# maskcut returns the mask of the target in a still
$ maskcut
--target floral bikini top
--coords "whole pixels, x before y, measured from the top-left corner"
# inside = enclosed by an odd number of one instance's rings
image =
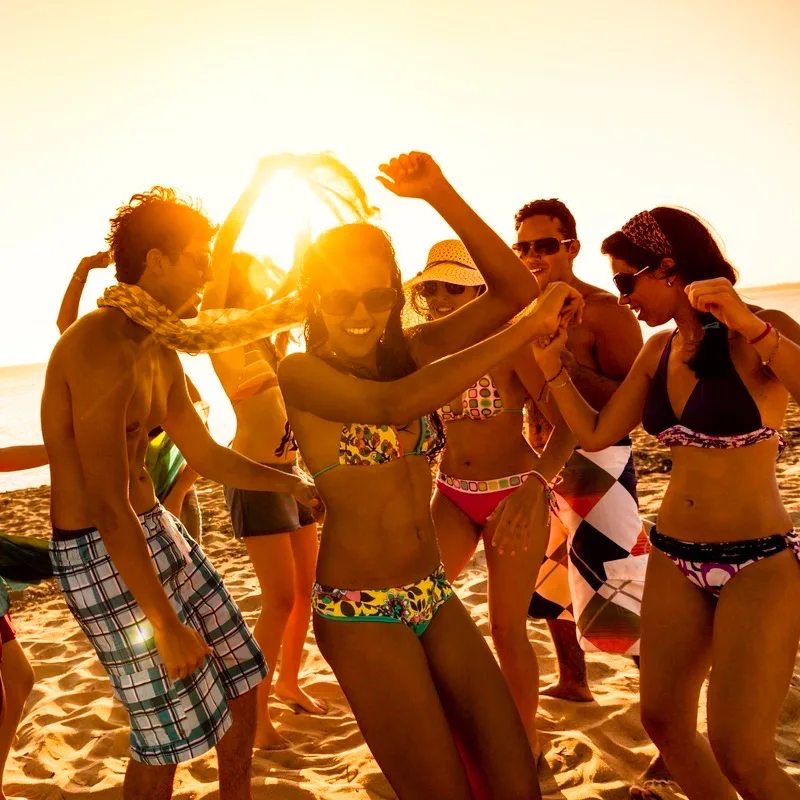
[[[440,418],[444,421],[467,419],[481,420],[490,418],[503,413],[523,414],[523,409],[505,408],[501,397],[490,376],[486,375],[464,392],[461,398],[461,409],[455,408],[450,405],[443,406],[439,411]]]
[[[413,450],[405,451],[396,426],[392,425],[348,423],[343,426],[340,438],[339,456],[336,462],[325,467],[313,474],[314,479],[327,472],[340,466],[379,466],[411,455],[427,455],[439,442],[426,416],[419,419],[420,429],[419,437]]]

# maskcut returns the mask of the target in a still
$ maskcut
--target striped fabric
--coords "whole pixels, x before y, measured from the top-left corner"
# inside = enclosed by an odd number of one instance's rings
[[[97,530],[71,540],[50,542],[50,553],[54,572],[69,608],[96,651],[100,661],[109,676],[114,696],[125,706],[130,718],[130,744],[133,757],[142,763],[164,765],[190,760],[214,747],[233,722],[227,703],[258,685],[268,672],[267,665],[239,610],[209,561],[178,520],[159,506],[139,517],[154,565],[169,600],[181,621],[198,631],[214,652],[186,679],[171,682],[155,647],[152,628],[116,569]]]

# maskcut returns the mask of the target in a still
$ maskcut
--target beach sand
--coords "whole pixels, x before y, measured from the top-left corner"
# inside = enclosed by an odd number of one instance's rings
[[[6,771],[6,796],[34,800],[119,798],[128,752],[125,713],[111,696],[110,687],[91,648],[70,615],[53,581],[12,595],[12,611],[20,639],[36,672],[36,684],[20,725]],[[621,800],[628,797],[628,787],[647,766],[655,752],[639,722],[637,670],[630,659],[591,653],[586,659],[596,702],[584,706],[542,697],[540,717],[547,762],[540,775],[545,798]],[[252,797],[296,800],[303,798],[383,800],[394,796],[363,741],[345,699],[309,632],[307,655],[302,671],[302,683],[313,696],[325,699],[331,706],[326,718],[300,714],[276,700],[273,707],[279,729],[294,745],[291,750],[276,753],[255,751]],[[258,587],[243,546],[233,539],[221,488],[204,480],[199,485],[205,532],[203,544],[251,625],[255,622],[259,601]],[[0,530],[11,534],[48,535],[48,487],[0,494]],[[654,516],[668,480],[668,453],[639,431],[635,436],[643,516]],[[779,722],[777,749],[782,764],[800,780],[800,662]],[[210,800],[218,797],[216,758],[212,752],[178,768],[174,796],[182,800]],[[800,525],[800,415],[793,405],[785,429],[790,445],[778,466],[783,497]],[[455,588],[489,642],[486,580],[480,551]],[[555,680],[554,650],[544,623],[529,623],[529,635],[539,657],[542,687]],[[705,727],[705,712],[700,710],[701,725]]]

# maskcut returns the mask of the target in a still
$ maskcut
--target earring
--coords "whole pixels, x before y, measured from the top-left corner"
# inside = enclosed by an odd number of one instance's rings
[[[667,281],[666,282],[669,287],[672,287],[674,283],[674,279],[667,279]]]

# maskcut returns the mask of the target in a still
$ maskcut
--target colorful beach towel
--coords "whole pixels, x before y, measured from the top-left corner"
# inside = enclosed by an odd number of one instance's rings
[[[634,462],[630,443],[621,443],[596,453],[577,450],[564,468],[556,496],[558,501],[558,516],[552,520],[550,540],[529,609],[529,617],[575,621],[578,639],[584,651],[598,651],[630,655],[638,655],[641,604],[649,543],[644,525],[639,515]]]

